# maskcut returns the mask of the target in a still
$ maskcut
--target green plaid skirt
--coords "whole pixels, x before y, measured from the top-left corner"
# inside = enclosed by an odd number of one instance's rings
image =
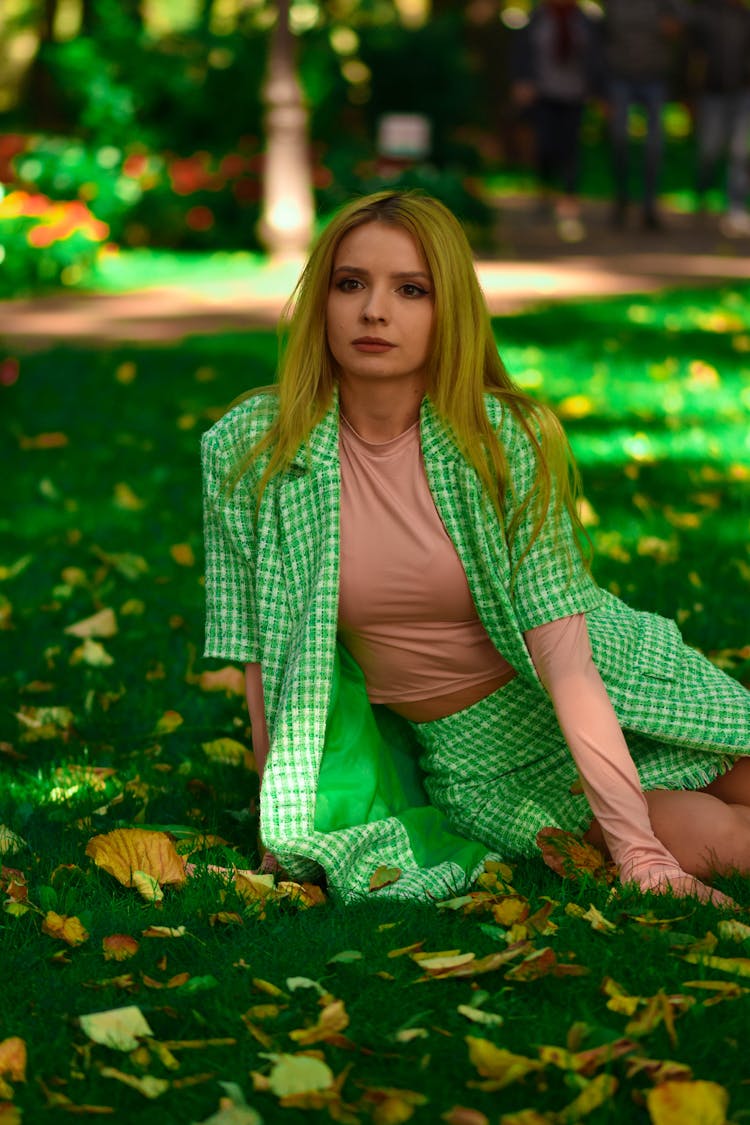
[[[455,830],[508,857],[537,855],[536,835],[544,827],[554,827],[573,832],[585,832],[593,816],[579,785],[576,767],[559,727],[550,699],[519,676],[496,692],[461,712],[428,723],[408,723],[421,748],[420,764],[431,803],[444,813]],[[673,681],[653,675],[653,715],[658,715],[659,733],[646,735],[626,727],[627,716],[618,714],[644,789],[700,789],[731,767],[737,756],[750,753],[750,693],[691,648],[683,645]]]

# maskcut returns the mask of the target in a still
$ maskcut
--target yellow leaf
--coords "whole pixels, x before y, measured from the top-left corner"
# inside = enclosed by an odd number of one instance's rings
[[[26,1082],[27,1051],[25,1041],[19,1037],[10,1037],[0,1042],[0,1076],[15,1082]]]
[[[738,942],[743,942],[750,939],[750,926],[735,919],[725,919],[718,922],[718,931],[720,939]]]
[[[139,1039],[145,1037],[153,1038],[153,1032],[139,1008],[135,1006],[128,1006],[122,1008],[102,1011],[80,1016],[79,1020],[82,1030],[94,1042],[122,1051],[133,1051],[139,1046]]]
[[[326,1063],[320,1059],[309,1055],[278,1054],[272,1056],[273,1066],[268,1078],[270,1091],[280,1098],[290,1095],[329,1089],[335,1082],[333,1073]]]
[[[475,955],[472,951],[467,953],[445,956],[439,956],[419,957],[419,966],[427,972],[439,974],[443,972],[463,966],[475,960]]]
[[[137,374],[136,364],[131,361],[125,361],[116,368],[114,373],[116,381],[123,385],[128,385],[133,382]]]
[[[182,715],[172,709],[164,712],[156,724],[155,731],[156,735],[165,735],[171,733],[184,723]]]
[[[42,931],[52,937],[62,940],[72,947],[82,944],[89,939],[89,935],[77,917],[69,916],[62,916],[53,911],[48,911],[42,924]]]
[[[473,1022],[489,1026],[499,1026],[503,1024],[503,1017],[498,1014],[490,1012],[486,1012],[481,1009],[462,1004],[457,1007],[458,1013]]]
[[[590,923],[592,929],[607,934],[617,932],[617,926],[604,917],[592,903],[587,911],[574,903],[568,903],[564,912],[570,916],[577,916]]]
[[[524,1078],[528,1074],[540,1071],[543,1065],[537,1060],[515,1054],[503,1048],[499,1048],[489,1041],[468,1036],[466,1040],[469,1048],[469,1058],[481,1077],[492,1080],[492,1086],[483,1085],[483,1089],[498,1090]]]
[[[132,872],[131,884],[146,901],[154,903],[163,901],[164,895],[157,878],[146,872],[140,870]]]
[[[597,1109],[613,1096],[617,1089],[619,1083],[613,1075],[603,1074],[593,1078],[573,1101],[556,1114],[556,1121],[561,1125],[575,1125],[583,1117]]]
[[[274,891],[274,878],[273,874],[259,875],[249,871],[234,871],[233,885],[240,897],[248,903],[264,899]]]
[[[104,1066],[99,1070],[100,1076],[113,1078],[130,1087],[149,1099],[153,1099],[158,1097],[169,1089],[171,1084],[168,1080],[148,1075],[140,1077],[123,1072],[115,1068]]]
[[[87,636],[81,645],[74,649],[70,657],[69,663],[73,666],[83,663],[91,667],[109,667],[114,663],[114,659],[99,642]]]
[[[0,1103],[0,1125],[22,1125],[22,1121],[21,1110],[10,1102],[6,1101]]]
[[[185,567],[191,567],[195,565],[195,557],[193,549],[189,543],[180,543],[170,546],[170,553],[174,561],[179,565]]]
[[[172,841],[164,832],[135,829],[116,829],[109,833],[91,838],[86,848],[86,853],[95,863],[125,886],[136,886],[136,873],[143,873],[160,884],[181,884],[185,878],[185,863],[178,854]]]
[[[744,977],[750,976],[750,958],[728,958],[712,955],[704,955],[696,953],[686,953],[681,959],[693,964],[700,964],[706,967]]]
[[[529,913],[528,901],[520,896],[504,896],[501,901],[492,906],[492,914],[495,921],[500,925],[507,928],[527,918]]]
[[[113,934],[103,938],[102,941],[103,952],[105,960],[123,961],[128,959],[135,955],[139,948],[139,944],[135,939],[128,935],[122,934]]]
[[[185,936],[187,928],[183,925],[176,927],[171,927],[156,925],[152,925],[142,931],[143,937],[158,938],[179,938]]]
[[[197,681],[201,690],[208,692],[224,691],[228,695],[235,695],[243,697],[245,693],[245,680],[243,672],[235,666],[229,665],[216,671],[206,671],[200,674]]]
[[[123,510],[132,511],[138,511],[144,508],[145,502],[133,490],[127,482],[116,482],[114,489],[114,495],[113,500],[115,505]]]
[[[396,867],[390,867],[386,865],[380,865],[373,873],[370,879],[369,888],[370,892],[376,891],[394,883],[400,879],[402,872],[400,868]]]
[[[224,737],[208,742],[202,743],[202,749],[210,760],[230,765],[244,766],[257,772],[254,758],[251,752],[240,742],[232,738]]]
[[[729,1096],[725,1088],[713,1082],[698,1080],[694,1081],[672,1081],[663,1083],[646,1092],[646,1102],[652,1125],[725,1125]]]
[[[97,613],[85,618],[66,628],[65,633],[82,639],[88,637],[108,638],[117,634],[118,630],[116,615],[111,608],[105,608]]]
[[[300,1029],[289,1032],[289,1037],[301,1046],[308,1046],[314,1043],[324,1042],[343,1031],[349,1024],[349,1018],[342,1000],[335,1000],[324,1007],[316,1024],[305,1029]]]
[[[501,1115],[500,1125],[556,1125],[556,1117],[541,1113],[533,1109],[527,1109],[513,1113]]]

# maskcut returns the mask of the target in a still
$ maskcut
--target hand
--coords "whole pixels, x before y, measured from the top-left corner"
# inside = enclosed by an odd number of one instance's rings
[[[738,909],[738,904],[730,897],[704,883],[683,871],[678,867],[671,871],[667,869],[651,869],[639,877],[631,874],[629,881],[636,883],[642,892],[672,894],[678,897],[696,897],[699,901],[719,907]]]

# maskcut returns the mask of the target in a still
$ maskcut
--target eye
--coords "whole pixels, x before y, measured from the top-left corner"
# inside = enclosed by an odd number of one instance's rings
[[[336,288],[340,291],[345,293],[349,292],[353,292],[359,289],[363,288],[362,283],[360,280],[354,277],[344,277],[336,282]]]
[[[399,291],[406,297],[412,299],[422,297],[428,295],[428,291],[421,286],[415,283],[406,283],[401,286]]]

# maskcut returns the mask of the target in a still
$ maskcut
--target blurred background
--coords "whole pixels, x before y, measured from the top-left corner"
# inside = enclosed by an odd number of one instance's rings
[[[197,284],[211,284],[205,250],[220,254],[213,264],[225,281],[271,258],[278,261],[303,254],[317,225],[350,196],[387,187],[424,187],[459,215],[480,258],[526,258],[634,249],[622,232],[652,235],[648,250],[670,235],[669,251],[697,249],[736,258],[750,247],[746,204],[727,197],[727,159],[733,149],[726,107],[712,138],[700,140],[705,99],[722,95],[744,110],[733,164],[746,163],[750,120],[750,41],[731,33],[740,72],[725,91],[711,88],[712,47],[701,19],[713,29],[718,8],[750,21],[742,1],[633,0],[629,4],[522,0],[3,0],[0,17],[0,297],[93,286],[113,289],[189,277],[184,270],[199,269]],[[649,26],[660,57],[624,76],[614,35],[624,36],[624,52],[643,59],[638,28],[628,27],[628,11]],[[619,110],[614,82],[636,83],[624,105],[629,165],[623,173],[611,141]],[[651,200],[643,198],[652,144],[660,145]],[[544,15],[556,28],[545,46]],[[657,123],[650,118],[658,85]],[[617,26],[621,6],[626,27]]]

